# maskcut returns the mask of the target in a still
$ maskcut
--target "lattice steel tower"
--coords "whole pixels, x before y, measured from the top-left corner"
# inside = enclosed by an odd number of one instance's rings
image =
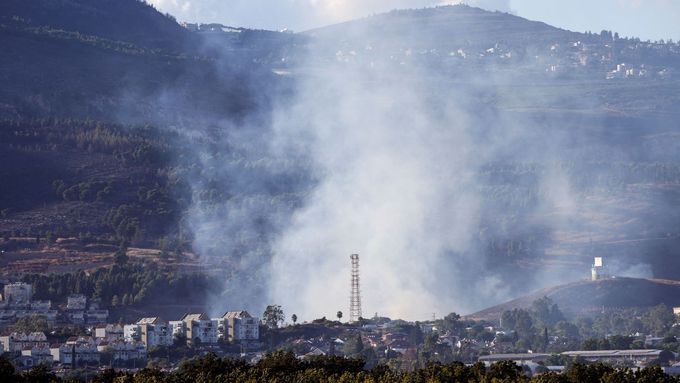
[[[351,272],[351,284],[350,307],[350,314],[349,319],[350,323],[358,322],[362,315],[361,303],[360,288],[359,263],[359,254],[353,254],[350,256],[352,269]]]

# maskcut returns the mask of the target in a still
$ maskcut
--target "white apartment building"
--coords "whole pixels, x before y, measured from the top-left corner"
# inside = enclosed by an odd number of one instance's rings
[[[218,334],[219,338],[229,341],[254,341],[259,340],[259,318],[251,316],[247,311],[234,311],[232,312],[227,312],[220,318],[215,319],[218,325]]]
[[[187,342],[191,343],[210,344],[216,344],[218,341],[218,333],[217,329],[218,325],[216,321],[212,320],[205,314],[201,313],[202,314],[188,314],[183,317],[182,320],[185,324],[185,333],[187,338]]]
[[[173,344],[174,338],[174,328],[161,318],[157,317],[141,318],[137,323],[124,326],[124,337],[126,341],[140,341],[148,348],[156,346],[169,346]]]

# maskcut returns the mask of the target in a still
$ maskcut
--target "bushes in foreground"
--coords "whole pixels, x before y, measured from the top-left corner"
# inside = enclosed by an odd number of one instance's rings
[[[627,369],[619,369],[599,363],[590,365],[582,364],[573,364],[561,374],[549,372],[530,377],[523,368],[509,361],[495,363],[488,368],[482,364],[466,365],[456,362],[447,365],[435,363],[414,371],[397,372],[383,365],[364,371],[364,361],[334,356],[321,356],[302,361],[298,359],[291,353],[279,351],[254,364],[232,359],[221,359],[212,354],[183,362],[176,371],[167,372],[156,369],[144,369],[134,374],[108,370],[95,377],[91,382],[100,383],[133,383],[162,382],[179,383],[208,382],[275,382],[279,383],[294,382],[390,383],[394,382],[415,383],[460,382],[517,382],[572,383],[607,382],[615,383],[652,382],[680,382],[680,379],[665,374],[661,368],[656,366],[634,371]],[[28,373],[17,374],[7,361],[0,358],[0,382],[62,382],[77,381],[76,377],[59,379],[42,366]]]

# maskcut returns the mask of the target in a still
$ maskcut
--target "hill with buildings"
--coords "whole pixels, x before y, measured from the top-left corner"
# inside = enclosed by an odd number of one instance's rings
[[[296,34],[217,26],[186,28],[141,1],[10,1],[0,3],[0,183],[4,185],[0,200],[0,246],[11,260],[52,254],[57,238],[76,239],[83,245],[100,244],[113,247],[109,254],[132,247],[155,248],[180,260],[185,252],[219,259],[220,268],[249,286],[264,286],[260,279],[272,254],[271,244],[298,210],[306,205],[325,174],[309,156],[324,151],[307,148],[284,156],[271,150],[271,137],[296,133],[277,124],[277,116],[306,90],[299,85],[315,76],[343,83],[396,84],[428,101],[449,103],[420,115],[442,124],[442,133],[459,120],[469,124],[470,167],[464,170],[474,180],[467,191],[478,199],[479,207],[467,251],[476,255],[475,270],[460,277],[497,277],[508,289],[504,299],[546,285],[542,270],[563,278],[552,283],[574,280],[595,254],[610,256],[622,271],[639,266],[650,276],[679,280],[680,261],[674,254],[679,245],[680,139],[676,131],[680,102],[680,45],[669,42],[647,42],[606,31],[579,34],[503,13],[462,6],[397,11]],[[574,287],[564,299],[567,307],[581,294]],[[293,114],[306,117],[309,105],[298,105]],[[45,247],[18,246],[30,238]],[[450,268],[462,266],[450,251]]]

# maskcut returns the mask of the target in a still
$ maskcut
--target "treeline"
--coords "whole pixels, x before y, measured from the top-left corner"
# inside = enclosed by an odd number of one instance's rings
[[[80,271],[73,273],[44,275],[32,274],[23,277],[22,281],[33,285],[35,299],[63,302],[71,294],[83,294],[90,300],[99,302],[105,307],[132,306],[153,303],[160,303],[179,300],[202,299],[212,293],[216,293],[221,285],[217,279],[202,273],[184,274],[164,271],[151,265],[128,264],[124,265],[115,265],[109,268],[102,268],[90,273]]]
[[[13,119],[0,121],[0,138],[3,142],[19,148],[25,148],[39,151],[44,150],[56,151],[74,149],[81,151],[117,154],[124,160],[133,160],[138,163],[151,164],[165,164],[170,157],[168,152],[172,146],[172,141],[177,139],[177,133],[170,131],[162,131],[150,125],[134,126],[128,126],[98,121],[75,119],[36,118],[34,119]]]
[[[653,347],[674,352],[680,352],[680,329],[675,324],[677,320],[671,309],[663,304],[645,309],[634,309],[606,310],[593,317],[584,317],[571,321],[567,320],[558,307],[547,297],[535,301],[530,309],[514,309],[503,312],[501,318],[501,327],[507,334],[497,339],[506,344],[508,351],[525,352],[529,350],[538,350],[546,352],[559,352],[576,349],[591,350],[626,349],[642,349],[647,347],[645,335],[650,335],[661,338]]]
[[[300,361],[292,353],[278,352],[267,356],[255,364],[249,364],[241,360],[221,359],[212,354],[184,362],[175,370],[171,372],[147,368],[134,373],[109,369],[90,379],[95,383],[138,383],[157,382],[180,383],[209,382],[265,382],[288,383],[298,382],[353,383],[427,383],[450,382],[486,383],[499,382],[574,383],[607,382],[614,383],[652,382],[659,383],[680,382],[678,378],[667,375],[657,366],[637,370],[619,369],[602,364],[573,364],[562,373],[546,372],[532,376],[521,367],[509,361],[498,362],[488,367],[481,363],[466,365],[458,362],[449,364],[431,364],[426,367],[407,372],[397,372],[383,365],[365,371],[363,361],[333,356],[320,356]],[[9,383],[20,382],[74,382],[83,379],[85,372],[73,371],[65,378],[59,378],[43,366],[23,374],[18,374],[6,359],[0,359],[0,381]]]

